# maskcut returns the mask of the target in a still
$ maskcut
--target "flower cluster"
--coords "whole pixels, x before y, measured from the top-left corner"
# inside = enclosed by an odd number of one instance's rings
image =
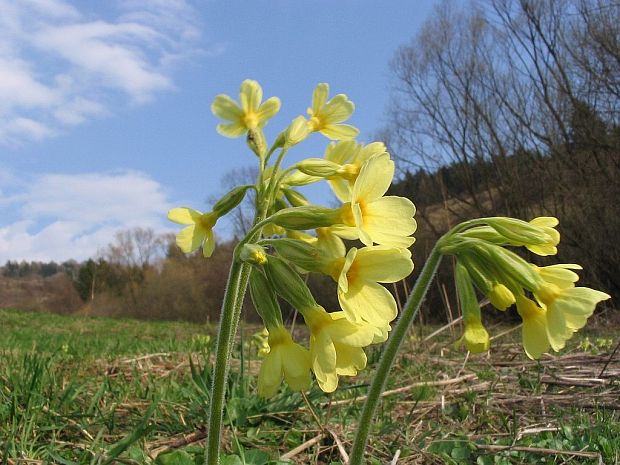
[[[539,217],[527,222],[511,218],[497,217],[470,221],[463,224],[459,231],[448,237],[442,248],[442,253],[455,255],[457,259],[455,272],[458,293],[462,308],[465,328],[462,341],[471,352],[487,351],[490,344],[488,333],[482,323],[480,307],[476,295],[475,286],[496,309],[505,310],[514,304],[522,320],[522,341],[526,354],[533,359],[537,359],[550,348],[556,351],[561,350],[576,331],[583,328],[598,303],[611,297],[602,291],[574,285],[580,277],[573,271],[582,269],[578,264],[559,264],[540,267],[530,263],[507,247],[522,247],[539,256],[555,255],[561,237],[557,230],[558,220],[553,217]]]
[[[241,85],[239,104],[226,95],[217,96],[211,108],[214,114],[226,122],[218,124],[218,131],[228,137],[246,136],[248,145],[259,160],[259,175],[255,184],[236,188],[214,205],[212,211],[204,213],[190,208],[175,208],[169,212],[169,219],[186,226],[177,236],[177,244],[186,253],[192,252],[201,247],[205,257],[211,256],[215,246],[213,228],[217,220],[239,204],[249,189],[255,189],[256,219],[254,226],[237,249],[235,259],[252,265],[250,291],[254,304],[268,331],[266,350],[258,379],[258,392],[266,397],[276,393],[283,378],[292,389],[308,388],[312,372],[322,390],[330,392],[337,388],[339,376],[353,376],[367,365],[364,347],[385,341],[398,312],[393,295],[381,284],[395,282],[409,275],[414,268],[409,249],[414,241],[412,235],[416,229],[414,204],[406,198],[385,195],[394,177],[394,164],[384,144],[379,142],[363,145],[354,140],[359,131],[345,122],[353,113],[354,105],[343,93],[329,99],[329,85],[320,83],[315,89],[306,116],[297,116],[275,139],[269,148],[263,129],[280,108],[280,100],[273,96],[262,103],[262,89],[256,81],[246,80]],[[317,303],[301,275],[318,272],[335,280],[340,308],[329,312]],[[283,169],[282,163],[287,152],[316,132],[330,139],[323,157],[309,158]],[[283,325],[278,296],[289,302],[304,318],[309,332],[308,348],[303,347]],[[335,209],[311,204],[297,188],[304,185],[326,180],[341,205]],[[347,247],[348,241],[357,241],[354,246]]]

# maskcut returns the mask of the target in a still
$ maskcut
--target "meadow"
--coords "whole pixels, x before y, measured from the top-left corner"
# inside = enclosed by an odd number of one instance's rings
[[[0,464],[132,464],[189,465],[202,463],[210,379],[213,328],[183,322],[154,322],[34,313],[0,309]],[[620,464],[620,353],[614,352],[620,336],[619,329],[589,328],[575,336],[562,354],[545,356],[537,363],[526,358],[519,343],[520,332],[507,327],[491,328],[495,336],[490,354],[470,354],[453,346],[460,333],[459,324],[448,327],[428,327],[412,330],[392,375],[375,423],[369,451],[371,464],[563,464]],[[304,464],[345,464],[368,383],[380,354],[380,347],[369,350],[369,367],[356,378],[342,378],[342,387],[331,396],[314,387],[303,395],[283,389],[272,399],[261,399],[256,392],[256,374],[260,363],[255,325],[242,327],[231,371],[223,446],[225,453],[223,465]]]

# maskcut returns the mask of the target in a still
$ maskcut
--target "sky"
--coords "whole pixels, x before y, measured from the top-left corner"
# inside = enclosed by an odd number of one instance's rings
[[[243,139],[226,139],[216,132],[217,119],[209,109],[216,95],[223,93],[238,101],[239,86],[244,79],[255,79],[263,86],[264,98],[276,95],[283,101],[280,113],[269,122],[265,132],[271,140],[296,116],[306,113],[316,83],[329,82],[331,94],[344,93],[357,105],[350,123],[360,128],[359,141],[369,142],[384,123],[392,80],[389,63],[399,45],[408,44],[435,4],[434,0],[317,0],[313,1],[267,0],[0,0],[0,266],[8,260],[46,261],[83,260],[94,256],[114,239],[114,232],[138,227],[151,228],[158,232],[174,232],[180,229],[165,218],[168,210],[179,205],[206,211],[210,200],[225,192],[221,179],[233,169],[256,164]],[[306,157],[321,157],[328,141],[317,133],[291,151],[285,166]],[[327,191],[317,187],[307,193],[313,201],[328,204],[331,200]],[[215,228],[221,239],[231,234],[230,225],[221,220]]]

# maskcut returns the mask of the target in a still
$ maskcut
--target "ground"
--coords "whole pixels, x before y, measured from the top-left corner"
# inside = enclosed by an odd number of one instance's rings
[[[0,463],[125,464],[188,465],[201,462],[205,431],[213,328],[181,322],[148,322],[65,316],[0,309]],[[428,327],[413,330],[392,373],[384,400],[378,411],[368,453],[370,464],[417,464],[620,463],[620,351],[613,353],[620,340],[620,328],[591,328],[575,336],[565,351],[533,361],[526,358],[519,343],[520,329],[500,326],[490,329],[496,336],[489,354],[470,354],[453,346],[459,330],[457,325],[448,328]],[[318,464],[342,464],[352,440],[368,383],[381,348],[369,350],[369,367],[356,378],[344,378],[336,394],[328,395],[314,387],[303,396],[283,388],[274,399],[264,400],[256,395],[255,377],[260,362],[252,336],[257,327],[243,326],[232,372],[224,438],[225,465],[281,463]]]

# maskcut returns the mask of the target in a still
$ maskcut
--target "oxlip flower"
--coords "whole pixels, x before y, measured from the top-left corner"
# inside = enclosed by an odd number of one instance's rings
[[[417,224],[413,217],[415,213],[415,205],[408,199],[396,196],[384,196],[390,185],[394,174],[394,164],[387,153],[372,157],[364,163],[354,184],[350,201],[344,204],[340,209],[341,221],[344,227],[332,229],[338,234],[347,239],[360,239],[366,246],[377,244],[401,248],[407,248],[412,245],[415,240],[411,235],[416,230]]]
[[[257,129],[261,129],[267,122],[272,117],[280,110],[280,100],[276,97],[272,97],[261,103],[263,91],[260,85],[255,80],[246,80],[241,84],[240,93],[240,105],[228,96],[223,94],[216,97],[211,107],[212,112],[220,118],[230,122],[226,123],[220,123],[217,127],[218,132],[227,137],[235,138],[241,136],[250,130]]]
[[[206,258],[211,256],[215,247],[215,241],[212,228],[216,224],[218,217],[217,213],[213,212],[202,213],[196,210],[189,208],[181,207],[172,209],[168,213],[168,219],[176,223],[188,226],[176,234],[176,243],[181,250],[186,253],[190,253],[202,246],[203,250],[203,254]]]
[[[269,352],[264,357],[258,376],[258,393],[264,397],[271,397],[277,393],[283,378],[292,390],[303,390],[309,388],[311,380],[310,373],[310,356],[309,351],[293,341],[291,335],[282,325],[271,329],[268,336]]]
[[[359,370],[364,369],[368,360],[362,348],[372,344],[375,338],[375,330],[369,325],[352,323],[345,317],[343,312],[328,313],[320,306],[303,309],[302,313],[310,331],[310,356],[313,370],[320,388],[326,392],[332,392],[338,387],[338,375],[355,376]]]
[[[309,116],[308,127],[314,132],[319,132],[333,140],[346,140],[355,138],[359,132],[357,128],[346,124],[340,124],[351,116],[355,108],[353,103],[343,94],[339,94],[328,101],[329,89],[329,85],[325,83],[319,83],[313,92],[312,105],[307,112]]]
[[[401,280],[410,274],[414,267],[409,250],[383,246],[372,246],[359,249],[352,247],[348,252],[346,256],[332,261],[330,273],[338,285],[338,299],[347,319],[356,323],[364,323],[383,328],[397,317],[397,307],[393,296],[386,288],[378,283],[391,283]]]

